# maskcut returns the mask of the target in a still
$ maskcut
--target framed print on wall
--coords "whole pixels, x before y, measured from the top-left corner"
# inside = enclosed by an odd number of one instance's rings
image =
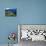
[[[15,8],[6,8],[5,11],[5,16],[16,16],[17,14],[17,9]]]

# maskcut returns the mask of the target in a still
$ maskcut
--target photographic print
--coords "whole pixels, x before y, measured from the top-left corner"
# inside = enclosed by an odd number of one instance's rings
[[[15,8],[10,9],[12,8],[6,8],[5,11],[5,16],[16,16],[17,12],[16,13],[16,8],[14,9]]]

